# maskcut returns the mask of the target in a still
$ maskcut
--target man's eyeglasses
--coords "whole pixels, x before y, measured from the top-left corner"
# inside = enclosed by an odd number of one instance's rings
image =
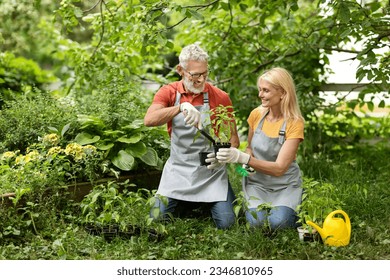
[[[203,76],[204,79],[206,79],[209,73],[209,70],[206,71],[202,73],[194,73],[190,72],[183,68],[184,71],[188,73],[191,77],[191,78],[196,79],[200,78],[200,76]]]

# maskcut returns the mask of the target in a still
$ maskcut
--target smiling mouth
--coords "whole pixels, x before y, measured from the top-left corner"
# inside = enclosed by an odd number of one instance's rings
[[[192,83],[194,84],[192,85],[197,86],[204,84],[203,83],[199,81],[196,81]]]

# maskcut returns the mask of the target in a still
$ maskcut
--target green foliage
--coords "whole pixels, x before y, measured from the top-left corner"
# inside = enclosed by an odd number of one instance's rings
[[[110,182],[106,185],[102,184],[94,187],[94,188],[83,200],[80,204],[82,215],[82,223],[87,224],[107,225],[118,224],[124,228],[129,225],[141,225],[140,223],[144,221],[144,213],[136,211],[142,210],[141,205],[145,205],[145,200],[141,195],[141,191],[137,192],[133,192],[128,188],[135,187],[127,182],[120,184],[114,182]]]
[[[329,108],[324,112],[320,112],[316,110],[307,116],[305,126],[305,141],[301,144],[302,156],[306,157],[318,153],[326,153],[347,150],[363,141],[387,142],[390,136],[389,123],[389,117],[371,117],[367,115],[362,115],[364,112],[357,112],[350,110],[339,110],[335,108]]]
[[[0,52],[9,51],[14,53],[19,56],[29,56],[29,58],[41,58],[42,50],[39,49],[42,41],[37,27],[42,18],[49,18],[51,12],[57,3],[49,0],[29,1],[31,0],[20,0],[16,2],[11,0],[2,0],[0,3],[0,17],[2,21],[1,31],[2,39],[0,46]]]
[[[23,90],[30,89],[33,87],[43,89],[48,83],[53,82],[54,78],[51,72],[42,70],[36,62],[22,57],[15,57],[11,52],[0,53],[0,109],[2,108],[4,101],[17,99]]]
[[[161,224],[152,226],[152,220],[149,216],[149,207],[144,207],[150,205],[149,199],[153,197],[151,190],[141,189],[135,189],[135,185],[128,182],[128,180],[122,183],[118,183],[110,181],[106,184],[102,184],[95,186],[91,192],[81,201],[80,206],[82,215],[80,218],[82,225],[93,226],[97,228],[118,227],[121,232],[125,232],[136,228],[141,231],[143,231],[152,227],[156,230],[155,232],[161,234],[165,232],[165,227]]]
[[[307,221],[311,221],[321,226],[328,214],[335,210],[342,209],[344,203],[342,201],[338,196],[337,190],[335,186],[330,183],[324,182],[319,182],[311,178],[303,177],[304,180],[302,185],[303,191],[302,202],[298,206],[296,210],[299,218],[298,223],[301,223],[304,228],[310,227],[306,223]]]
[[[235,211],[238,215],[237,222],[231,229],[224,231],[216,229],[211,218],[180,218],[171,223],[165,223],[166,237],[159,242],[151,242],[146,234],[132,237],[131,240],[118,238],[108,242],[100,236],[89,235],[82,225],[86,216],[81,214],[82,208],[68,201],[64,204],[59,204],[61,196],[51,196],[49,201],[43,201],[37,205],[29,205],[27,210],[32,213],[38,234],[34,233],[31,218],[27,212],[23,217],[15,212],[15,208],[0,207],[0,217],[2,221],[0,225],[0,259],[24,260],[29,259],[116,260],[130,259],[145,260],[161,260],[172,259],[195,260],[203,259],[218,260],[256,260],[260,259],[275,260],[389,260],[388,244],[390,240],[388,219],[390,209],[382,206],[389,203],[388,181],[390,169],[388,158],[390,149],[384,146],[360,146],[351,151],[323,156],[318,162],[308,156],[300,165],[305,166],[314,166],[321,170],[329,167],[326,179],[332,182],[332,194],[341,199],[346,204],[342,207],[349,215],[352,225],[351,243],[345,247],[333,248],[326,246],[319,242],[299,242],[298,234],[295,229],[280,231],[271,236],[266,236],[262,230],[247,229],[240,198],[241,178],[232,171],[230,178],[238,198]],[[153,192],[142,192],[131,195],[132,210],[135,217],[125,217],[120,206],[129,195],[114,191],[110,196],[107,186],[99,186],[95,194],[99,192],[95,204],[98,209],[103,209],[104,203],[98,204],[105,196],[107,203],[106,213],[115,208],[120,214],[119,222],[129,219],[139,220],[147,226],[148,204],[154,196]],[[323,183],[323,179],[307,180],[314,185],[313,190]],[[93,206],[92,195],[82,203]],[[103,213],[99,210],[96,217]],[[133,190],[129,184],[128,190]]]
[[[77,135],[75,139],[79,144],[95,144],[98,149],[105,151],[107,160],[108,158],[112,163],[114,165],[121,170],[127,171],[135,169],[138,167],[135,158],[139,159],[146,164],[157,169],[161,169],[163,162],[158,156],[156,151],[151,147],[147,147],[145,143],[142,141],[144,134],[148,129],[143,126],[143,120],[136,120],[115,130],[105,125],[99,118],[91,116],[80,115],[78,120],[81,126],[79,130],[83,131]]]
[[[10,151],[0,154],[0,163],[1,169],[0,176],[2,183],[0,188],[1,192],[15,192],[16,196],[14,204],[20,199],[18,194],[25,194],[20,190],[30,190],[35,193],[40,190],[50,189],[52,187],[60,185],[69,184],[74,182],[93,181],[97,179],[104,174],[103,155],[94,146],[90,145],[82,146],[76,143],[68,143],[65,148],[60,146],[60,137],[56,134],[48,134],[43,137],[41,143],[37,143],[27,148],[26,154],[19,151],[11,152]]]
[[[75,123],[76,117],[72,107],[59,102],[48,93],[33,89],[25,92],[15,100],[6,102],[6,106],[0,111],[0,152],[7,151],[14,151],[19,150],[23,153],[27,147],[38,141],[38,138],[46,134],[50,131],[49,127],[62,127],[69,123]],[[69,137],[72,135],[73,127],[68,132]]]
[[[157,169],[161,169],[169,151],[167,134],[161,133],[163,128],[148,128],[143,125],[143,116],[147,109],[148,103],[146,100],[147,95],[139,89],[140,85],[134,84],[125,84],[121,79],[115,79],[110,82],[105,82],[97,92],[84,98],[78,98],[77,104],[78,116],[78,133],[74,140],[81,144],[95,144],[97,148],[105,152],[105,158],[109,160],[120,170],[126,171],[151,167]]]
[[[235,127],[234,124],[235,113],[233,111],[233,106],[225,106],[219,105],[203,114],[209,115],[206,117],[212,121],[208,124],[203,126],[205,131],[217,142],[222,143],[229,143],[233,132]],[[197,132],[196,137],[200,136],[200,132]]]

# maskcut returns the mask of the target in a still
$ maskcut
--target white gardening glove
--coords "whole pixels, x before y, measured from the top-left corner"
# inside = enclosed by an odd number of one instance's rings
[[[248,164],[250,157],[250,155],[243,152],[242,152],[236,148],[220,148],[218,152],[216,157],[219,162],[224,163],[235,163]]]
[[[205,163],[206,162],[211,164],[207,165],[207,169],[216,169],[221,167],[226,164],[222,163],[218,162],[218,161],[215,156],[215,153],[210,153],[207,155],[207,159],[205,159]]]
[[[180,111],[184,113],[185,117],[184,120],[186,124],[193,126],[198,125],[196,126],[200,129],[202,129],[202,125],[200,121],[201,117],[201,116],[200,112],[190,103],[188,102],[184,102],[180,104]]]

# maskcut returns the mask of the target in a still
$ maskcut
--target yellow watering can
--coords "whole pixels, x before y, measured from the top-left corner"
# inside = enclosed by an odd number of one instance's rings
[[[351,235],[351,225],[350,220],[348,216],[344,211],[340,210],[335,210],[328,215],[325,220],[323,224],[323,228],[322,228],[310,221],[307,221],[307,224],[315,228],[319,233],[324,243],[330,246],[345,246],[349,244]],[[336,214],[343,214],[344,219],[339,217],[335,217]]]

